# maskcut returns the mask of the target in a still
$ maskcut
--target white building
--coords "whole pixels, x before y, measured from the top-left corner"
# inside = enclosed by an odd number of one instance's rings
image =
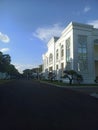
[[[46,77],[47,78],[49,71],[53,71],[56,75],[57,80],[58,79],[61,77],[63,70],[74,70],[81,74],[83,76],[84,82],[85,83],[94,83],[94,80],[97,75],[98,77],[98,29],[95,28],[91,25],[82,24],[73,22],[71,22],[64,30],[61,35],[60,37],[53,37],[48,43],[48,51],[44,54],[43,55],[43,71]]]

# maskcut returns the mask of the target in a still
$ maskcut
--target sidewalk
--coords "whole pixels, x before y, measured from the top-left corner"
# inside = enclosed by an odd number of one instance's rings
[[[96,86],[87,86],[89,85],[85,86],[70,86],[64,85],[66,86],[62,85],[58,85],[54,83],[52,83],[45,81],[39,81],[42,83],[51,85],[55,87],[65,88],[70,89],[76,91],[82,92],[90,95],[91,96],[98,98],[98,87]]]

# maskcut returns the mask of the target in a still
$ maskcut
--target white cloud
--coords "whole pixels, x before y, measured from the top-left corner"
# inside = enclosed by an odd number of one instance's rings
[[[84,9],[84,11],[85,13],[89,11],[90,11],[91,8],[88,6],[87,5]]]
[[[6,43],[10,42],[10,39],[7,35],[0,32],[0,41],[4,42],[5,43]]]
[[[51,37],[56,36],[60,36],[61,33],[64,28],[65,27],[63,27],[59,24],[55,24],[47,27],[40,27],[33,33],[33,37],[34,36],[45,42],[48,42],[49,41]]]
[[[83,15],[90,11],[91,10],[90,6],[86,6],[81,10],[79,10],[71,13],[74,15],[78,15],[77,16]]]
[[[23,73],[23,70],[27,69],[31,69],[38,66],[36,65],[28,64],[24,64],[14,63],[12,64],[15,65],[16,69],[19,69],[17,70],[21,73]]]
[[[5,52],[9,51],[11,49],[7,48],[4,48],[0,49],[0,51],[4,53]]]
[[[98,28],[98,20],[92,20],[87,23],[94,26],[94,28]]]

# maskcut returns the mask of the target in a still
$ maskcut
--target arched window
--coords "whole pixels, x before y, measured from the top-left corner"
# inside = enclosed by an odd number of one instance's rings
[[[59,56],[58,49],[56,51],[56,61],[58,61]]]
[[[53,55],[54,54],[50,53],[49,58],[49,63],[52,63],[53,61]]]
[[[61,49],[61,57],[65,56],[64,55],[64,46],[62,44]]]

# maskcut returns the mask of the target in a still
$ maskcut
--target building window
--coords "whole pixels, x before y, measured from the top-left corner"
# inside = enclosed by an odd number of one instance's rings
[[[52,63],[53,61],[53,55],[54,54],[50,53],[49,58],[49,63]]]
[[[53,71],[53,67],[49,67],[49,72],[52,72]]]
[[[58,70],[58,65],[56,65],[56,70]]]
[[[69,70],[71,69],[71,63],[70,50],[70,39],[69,37],[66,41],[66,69]]]
[[[61,69],[63,72],[64,68],[64,63],[61,63]]]
[[[61,76],[63,76],[64,68],[64,63],[61,63]]]
[[[87,36],[79,35],[78,38],[78,62],[79,60],[78,65],[78,70],[81,71],[87,71],[88,67],[87,62]]]
[[[65,46],[61,45],[61,60],[64,56],[64,47]]]
[[[58,48],[56,51],[56,61],[58,61],[59,57]]]

